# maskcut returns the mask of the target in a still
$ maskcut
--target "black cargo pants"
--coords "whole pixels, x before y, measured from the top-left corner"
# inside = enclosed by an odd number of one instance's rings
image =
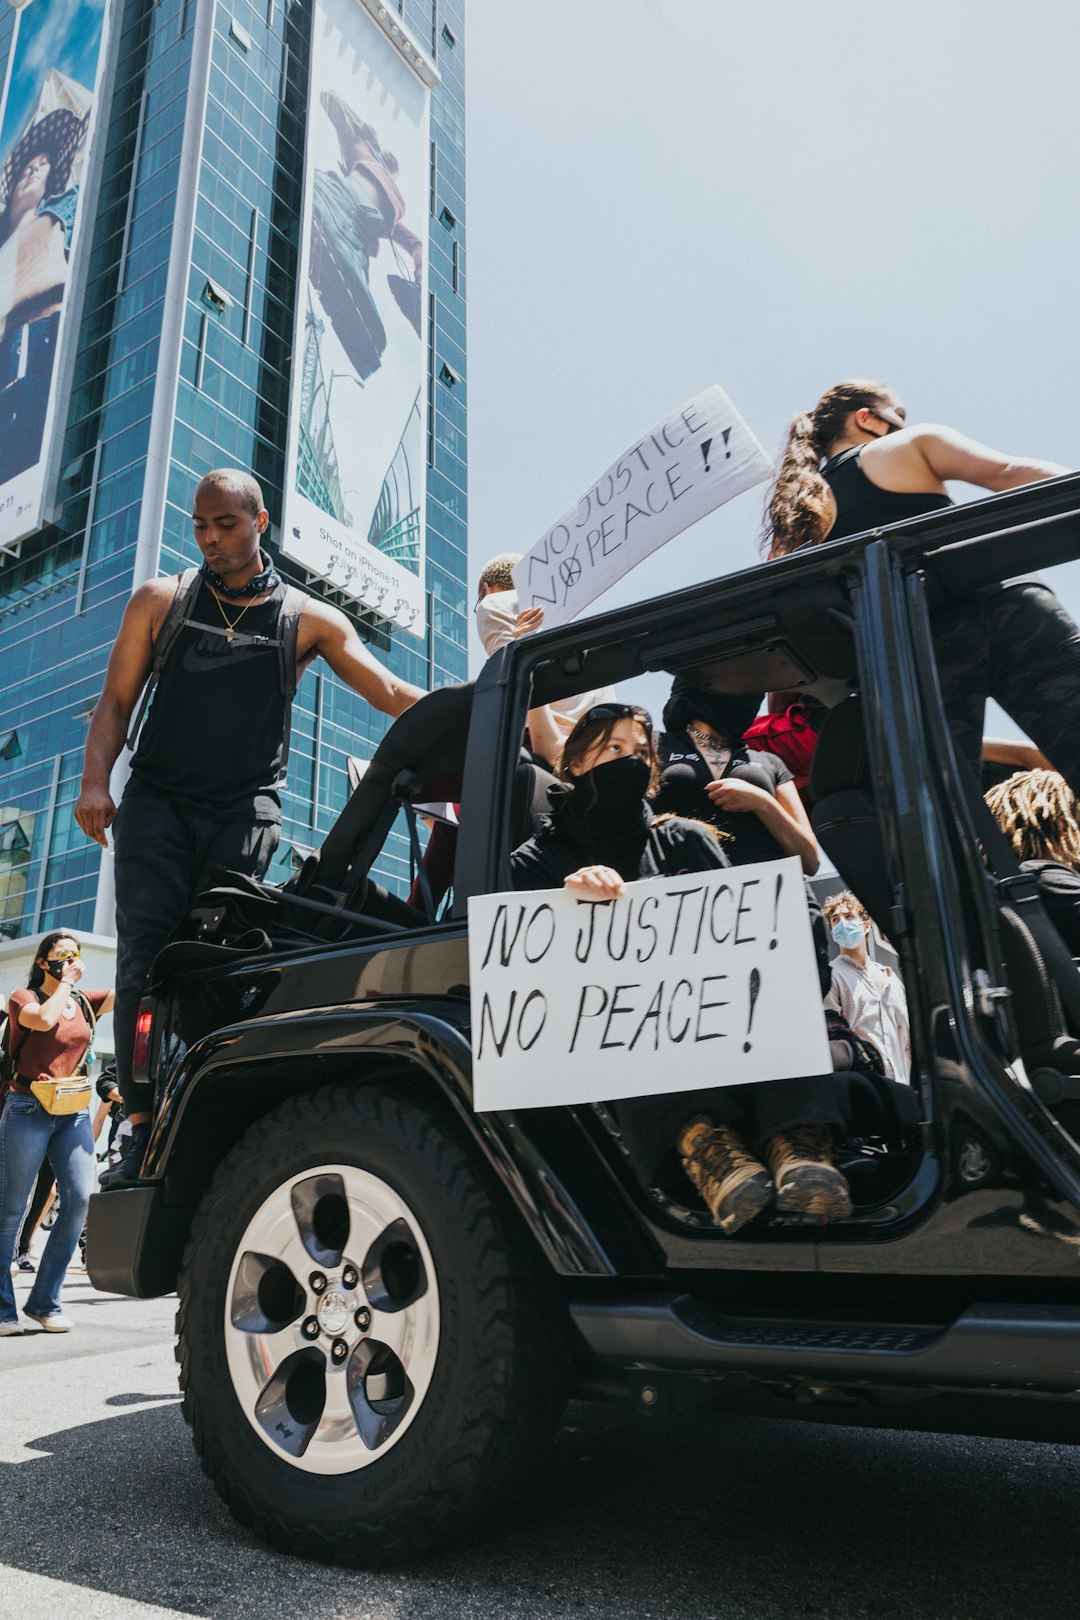
[[[138,1007],[152,963],[198,894],[213,883],[215,867],[260,878],[268,867],[281,834],[278,821],[228,820],[195,814],[178,806],[169,796],[129,784],[113,825],[117,942],[114,1035],[118,1085],[127,1114],[153,1108],[153,1087],[133,1082],[132,1061]]]
[[[932,625],[943,704],[957,751],[978,780],[986,697],[994,698],[1062,774],[1080,796],[1080,631],[1049,588],[1033,580],[1010,582],[932,614]]]

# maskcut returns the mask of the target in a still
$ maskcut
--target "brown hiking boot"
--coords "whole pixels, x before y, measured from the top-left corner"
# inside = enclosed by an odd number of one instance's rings
[[[823,1220],[841,1220],[852,1213],[850,1189],[845,1177],[833,1162],[832,1135],[827,1126],[805,1125],[775,1134],[765,1145],[764,1153],[776,1186],[776,1207],[782,1212],[815,1216]]]
[[[699,1115],[682,1128],[676,1145],[685,1171],[720,1227],[728,1235],[733,1234],[760,1212],[772,1201],[774,1188],[766,1167],[751,1153],[737,1133],[729,1126],[715,1126],[708,1115]]]

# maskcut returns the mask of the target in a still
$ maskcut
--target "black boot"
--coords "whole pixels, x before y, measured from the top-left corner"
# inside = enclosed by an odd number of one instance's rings
[[[99,1188],[104,1191],[133,1186],[138,1183],[141,1165],[150,1136],[150,1123],[142,1122],[133,1126],[125,1144],[122,1155],[117,1164],[103,1173],[99,1179]]]

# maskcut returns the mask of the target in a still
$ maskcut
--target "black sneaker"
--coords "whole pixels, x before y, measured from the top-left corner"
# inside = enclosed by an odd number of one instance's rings
[[[99,1188],[104,1191],[133,1186],[138,1183],[141,1165],[150,1136],[150,1123],[143,1122],[133,1126],[130,1134],[125,1143],[122,1155],[117,1164],[102,1174],[99,1179]]]

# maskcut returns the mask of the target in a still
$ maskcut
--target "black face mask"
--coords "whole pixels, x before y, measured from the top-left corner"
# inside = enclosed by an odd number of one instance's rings
[[[69,960],[74,960],[74,958],[55,958],[46,960],[46,966],[51,976],[60,978]]]
[[[597,766],[580,779],[576,793],[583,801],[585,819],[589,827],[599,834],[622,832],[641,820],[644,797],[649,784],[650,766],[638,756],[626,756]]]

